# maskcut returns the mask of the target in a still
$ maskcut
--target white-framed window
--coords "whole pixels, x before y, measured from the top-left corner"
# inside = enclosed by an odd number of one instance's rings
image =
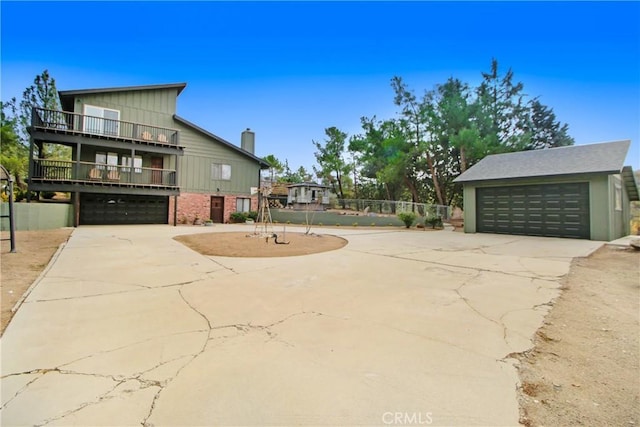
[[[622,211],[622,188],[620,183],[616,183],[615,186],[615,198],[614,202],[615,210],[618,211]]]
[[[110,170],[117,170],[118,164],[118,153],[108,152],[107,155],[107,169]]]
[[[214,163],[211,166],[211,180],[231,180],[231,165]]]
[[[118,154],[111,152],[106,153],[104,152],[96,152],[95,157],[95,163],[97,164],[96,168],[104,170],[106,166],[107,170],[117,170],[118,162]]]
[[[95,163],[97,164],[97,168],[103,170],[104,170],[107,163],[107,154],[104,152],[96,152],[95,157]]]
[[[131,158],[130,156],[122,156],[121,160],[122,172],[129,172],[132,165]],[[139,174],[142,173],[142,156],[136,155],[133,159],[134,172]]]
[[[236,200],[236,211],[239,212],[248,212],[250,211],[251,203],[251,199],[249,198],[242,198],[238,197]]]
[[[83,111],[84,116],[83,121],[83,131],[90,133],[104,135],[115,136],[119,136],[119,129],[120,111],[86,104],[85,103]]]

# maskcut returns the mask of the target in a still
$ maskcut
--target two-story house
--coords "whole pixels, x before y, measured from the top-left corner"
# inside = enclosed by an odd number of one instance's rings
[[[227,222],[232,212],[258,210],[258,198],[251,190],[259,186],[260,171],[269,165],[254,154],[255,134],[248,129],[241,134],[241,147],[237,146],[176,115],[176,100],[187,84],[173,84],[63,91],[59,92],[62,112],[35,108],[32,115],[29,173],[28,185],[31,191],[69,192],[74,206],[74,225],[91,224],[163,224],[192,223],[197,219]],[[44,144],[56,144],[71,147],[71,161],[45,159]]]

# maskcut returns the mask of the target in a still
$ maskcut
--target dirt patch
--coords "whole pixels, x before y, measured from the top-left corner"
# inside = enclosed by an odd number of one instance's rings
[[[276,243],[276,239],[257,236],[252,233],[240,232],[225,232],[221,233],[208,233],[178,236],[173,238],[203,255],[216,256],[241,257],[282,257],[312,254],[334,250],[344,247],[348,242],[344,239],[336,236],[325,234],[309,234],[292,232],[278,233],[278,241],[283,244]]]
[[[10,253],[10,241],[1,241],[1,298],[0,334],[4,332],[13,315],[11,309],[45,268],[61,244],[67,241],[73,230],[71,227],[53,230],[27,231],[16,231],[16,253]],[[9,232],[1,232],[2,239],[9,238]]]
[[[601,425],[640,426],[640,345],[639,341],[640,323],[640,252],[612,247],[603,247],[590,257],[575,259],[565,280],[561,296],[557,299],[542,328],[537,332],[533,349],[519,356],[521,385],[520,389],[521,423],[527,426],[560,425]]]

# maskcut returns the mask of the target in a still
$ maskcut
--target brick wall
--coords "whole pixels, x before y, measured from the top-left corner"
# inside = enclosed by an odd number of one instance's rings
[[[197,216],[203,221],[210,218],[211,212],[211,196],[217,196],[214,194],[182,193],[177,199],[178,206],[177,213],[177,224],[193,224]],[[224,223],[228,223],[230,218],[231,213],[236,212],[236,198],[241,197],[245,198],[248,196],[224,195]],[[174,197],[169,197],[169,224],[173,224],[174,220]],[[254,195],[251,199],[251,210],[257,211],[258,207],[258,198]]]

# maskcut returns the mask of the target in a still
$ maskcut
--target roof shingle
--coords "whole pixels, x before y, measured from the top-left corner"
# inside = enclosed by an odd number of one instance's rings
[[[612,174],[621,172],[630,144],[629,140],[536,150],[490,155],[484,158],[455,179],[454,182],[466,182],[534,177],[580,174]]]

